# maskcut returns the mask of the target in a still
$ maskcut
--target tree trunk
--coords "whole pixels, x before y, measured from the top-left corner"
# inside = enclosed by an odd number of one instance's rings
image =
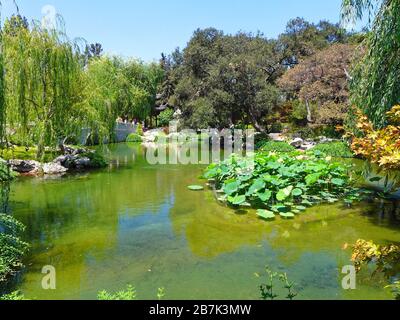
[[[308,123],[312,123],[313,121],[311,108],[309,103],[308,98],[305,103],[306,103],[307,113],[307,119]]]
[[[248,115],[252,125],[257,131],[258,132],[263,133],[267,130],[266,129],[263,125],[259,123],[258,116],[253,112],[252,108],[249,108]]]

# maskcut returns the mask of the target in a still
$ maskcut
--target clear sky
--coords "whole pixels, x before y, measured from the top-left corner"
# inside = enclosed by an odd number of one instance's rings
[[[64,18],[68,35],[72,38],[81,37],[90,42],[101,42],[106,52],[126,56],[133,56],[148,61],[159,58],[161,52],[171,53],[176,46],[184,47],[196,28],[215,27],[229,33],[234,33],[240,30],[256,32],[261,31],[268,37],[275,37],[284,31],[286,23],[289,19],[299,16],[315,23],[322,19],[338,23],[340,16],[341,0],[17,0],[21,13],[29,19],[41,19],[43,6],[52,5]],[[15,10],[11,0],[3,0],[3,15],[8,15]]]

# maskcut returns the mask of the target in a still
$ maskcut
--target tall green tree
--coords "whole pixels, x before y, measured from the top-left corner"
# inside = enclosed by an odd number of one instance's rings
[[[370,18],[377,12],[372,24],[372,29],[365,41],[367,51],[364,57],[355,67],[353,71],[353,79],[351,89],[353,103],[364,111],[376,128],[381,128],[387,126],[387,120],[386,113],[395,105],[400,103],[400,18],[400,1],[396,0],[343,0],[343,18],[345,22],[355,21],[363,18],[367,13]]]
[[[57,30],[46,29],[35,23],[30,30],[22,24],[15,24],[9,19],[5,24],[3,35],[6,93],[7,115],[7,125],[11,134],[20,136],[23,141],[33,141],[38,147],[38,159],[43,158],[45,146],[57,146],[60,140],[70,135],[77,133],[87,118],[87,114],[82,93],[83,81],[82,56],[77,46],[66,38],[65,34]]]
[[[106,133],[111,138],[115,127],[116,119],[119,117],[130,120],[134,119],[141,120],[146,120],[151,114],[155,103],[157,92],[163,78],[163,71],[158,64],[145,64],[136,60],[126,60],[116,57],[102,57],[90,61],[85,75],[86,79],[86,83],[85,94],[87,103],[91,106],[100,119],[103,119],[104,127],[98,126],[95,131]]]

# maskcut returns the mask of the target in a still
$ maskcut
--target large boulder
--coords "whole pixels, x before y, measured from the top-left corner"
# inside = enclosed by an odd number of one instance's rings
[[[304,144],[304,140],[300,138],[297,138],[293,139],[290,143],[290,145],[296,148],[302,148],[300,147]]]
[[[87,157],[76,157],[74,161],[75,168],[79,170],[86,169],[86,168],[90,168],[92,167],[91,160]]]
[[[10,160],[9,163],[10,166],[13,171],[23,174],[33,173],[37,173],[39,172],[41,168],[41,164],[39,162],[31,160]]]
[[[57,175],[66,173],[69,170],[59,164],[55,163],[45,163],[42,168],[43,174],[50,175]]]

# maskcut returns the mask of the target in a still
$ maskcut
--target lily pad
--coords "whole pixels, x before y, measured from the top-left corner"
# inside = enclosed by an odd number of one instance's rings
[[[243,195],[239,196],[239,195],[234,197],[230,196],[228,198],[229,203],[231,203],[233,205],[238,205],[236,206],[243,205],[246,201],[246,196]]]
[[[199,191],[204,190],[204,187],[199,185],[190,185],[192,186],[188,186],[188,189],[192,191]]]
[[[303,192],[301,189],[297,188],[296,188],[292,191],[292,195],[296,197],[300,196],[304,193]]]
[[[262,218],[268,220],[273,219],[275,218],[275,214],[271,211],[265,210],[259,209],[261,210],[257,210],[257,215]]]
[[[295,215],[291,212],[281,212],[279,213],[281,217],[287,219],[291,219],[295,218]]]

